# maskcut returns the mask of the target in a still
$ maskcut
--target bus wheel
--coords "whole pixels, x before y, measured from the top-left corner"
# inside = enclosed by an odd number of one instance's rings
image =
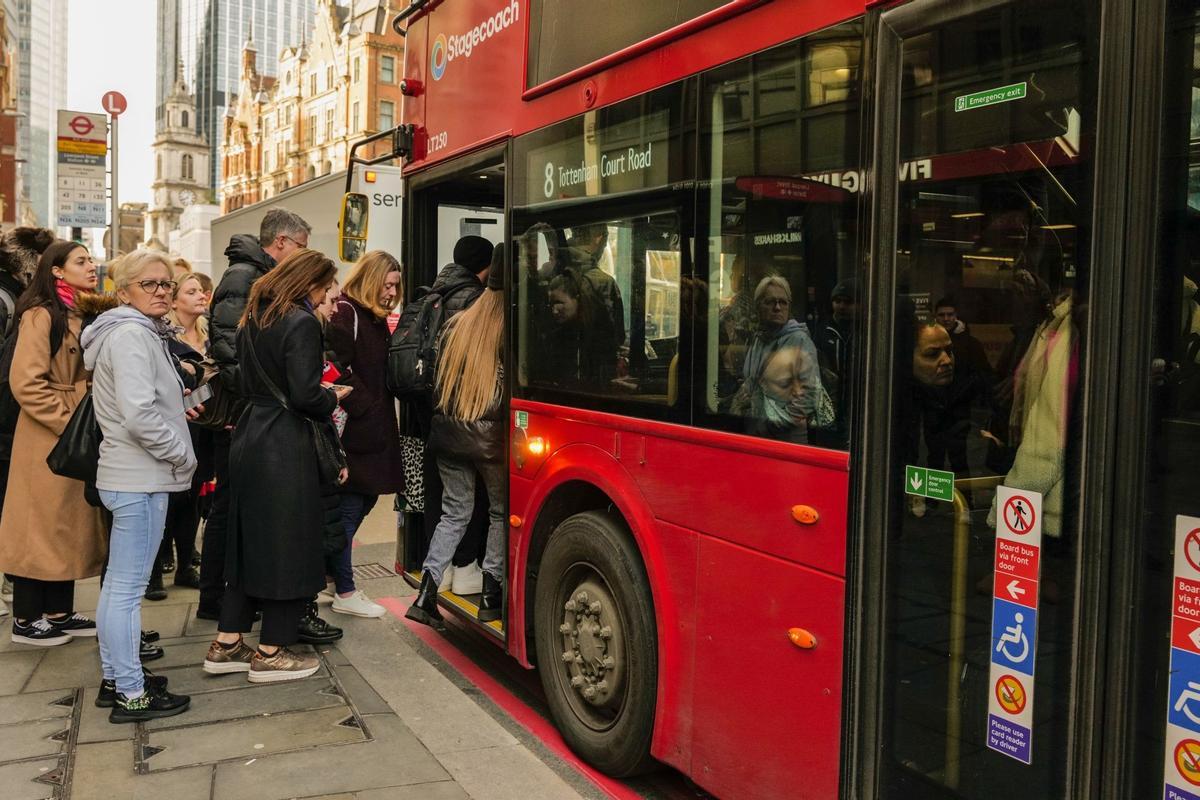
[[[619,522],[603,512],[591,511],[567,518],[551,536],[540,565],[535,596],[535,623],[539,672],[552,715],[567,744],[587,762],[609,775],[621,777],[637,774],[654,765],[649,753],[654,720],[657,671],[656,631],[651,593],[640,555],[628,533]]]

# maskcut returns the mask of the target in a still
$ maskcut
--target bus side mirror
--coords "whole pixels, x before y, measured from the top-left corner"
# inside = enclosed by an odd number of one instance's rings
[[[339,227],[339,254],[342,261],[348,263],[355,263],[366,250],[369,212],[369,200],[366,194],[352,192],[344,194]]]

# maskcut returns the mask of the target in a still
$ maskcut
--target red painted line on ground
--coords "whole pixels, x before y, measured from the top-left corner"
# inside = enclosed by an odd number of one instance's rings
[[[555,727],[519,699],[445,639],[427,626],[405,619],[406,603],[397,598],[385,597],[374,600],[386,608],[444,660],[483,692],[515,721],[560,758],[589,780],[603,792],[615,800],[638,800],[640,796],[621,783],[597,771],[582,761],[571,751]]]

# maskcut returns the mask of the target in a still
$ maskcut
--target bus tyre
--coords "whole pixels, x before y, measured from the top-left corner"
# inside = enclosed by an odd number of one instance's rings
[[[568,745],[587,762],[612,777],[636,775],[654,766],[649,753],[655,714],[657,667],[656,631],[652,599],[641,556],[622,522],[603,512],[591,511],[569,517],[553,532],[539,567],[535,599],[535,626],[539,673],[553,718]]]

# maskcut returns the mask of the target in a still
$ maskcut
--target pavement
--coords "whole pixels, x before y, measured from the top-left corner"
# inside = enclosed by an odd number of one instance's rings
[[[364,575],[358,586],[394,610],[382,619],[359,619],[322,610],[324,618],[346,630],[337,645],[315,648],[323,664],[316,675],[302,681],[253,685],[241,674],[210,677],[199,669],[216,624],[194,618],[198,592],[172,586],[167,575],[168,600],[143,603],[143,627],[159,630],[166,656],[146,665],[169,678],[171,690],[192,695],[191,710],[181,715],[135,725],[113,725],[93,703],[101,677],[96,640],[80,639],[60,647],[39,648],[11,643],[9,618],[0,619],[0,798],[7,800],[219,800],[309,798],[332,800],[563,800],[613,796],[537,740],[448,666],[394,612],[407,606],[414,591],[392,572],[396,524],[391,499],[383,497],[357,537],[354,562]],[[75,609],[92,617],[100,590],[96,579],[77,584]]]

